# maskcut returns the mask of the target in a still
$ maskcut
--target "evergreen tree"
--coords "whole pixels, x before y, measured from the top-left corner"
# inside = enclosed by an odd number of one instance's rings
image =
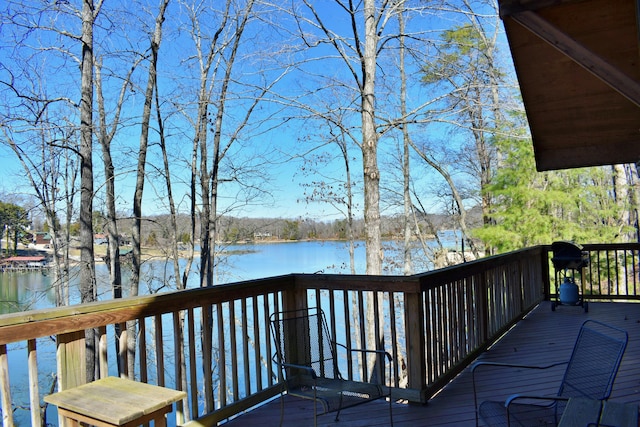
[[[500,253],[540,244],[549,244],[560,239],[579,243],[600,243],[621,241],[621,231],[627,226],[619,223],[620,213],[613,196],[611,167],[584,168],[558,171],[536,172],[532,143],[529,138],[498,138],[494,141],[500,155],[500,165],[492,181],[484,190],[492,194],[496,201],[491,212],[492,221],[475,231],[475,235],[496,251]]]
[[[17,205],[10,203],[0,201],[0,239],[6,239],[6,248],[8,253],[10,249],[9,242],[13,242],[13,249],[14,254],[17,250],[17,244],[22,234],[25,233],[30,224],[27,210]]]

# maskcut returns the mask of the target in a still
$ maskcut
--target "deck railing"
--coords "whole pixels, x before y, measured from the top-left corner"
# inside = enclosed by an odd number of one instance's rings
[[[585,245],[583,249],[589,253],[589,265],[582,270],[585,298],[591,300],[640,300],[640,271],[639,267],[640,259],[640,243],[628,243],[626,244],[595,244]]]
[[[188,425],[190,420],[198,419],[196,426],[212,425],[261,403],[278,394],[281,387],[272,361],[273,344],[269,331],[269,315],[276,311],[318,306],[325,311],[332,332],[338,341],[353,347],[384,348],[393,355],[393,376],[387,385],[394,388],[395,397],[423,403],[539,302],[551,294],[549,247],[540,246],[422,274],[406,276],[291,275],[205,288],[0,316],[0,383],[3,425],[14,425],[14,419],[25,416],[33,426],[52,421],[56,411],[43,406],[42,396],[51,392],[51,379],[57,366],[59,387],[66,388],[82,382],[85,371],[86,330],[96,330],[95,348],[99,357],[97,376],[126,375],[127,358],[136,357],[136,371],[130,375],[136,380],[187,391],[189,397],[177,405],[178,422]],[[598,287],[599,295],[612,299],[636,297],[636,265],[640,245],[609,245],[588,247],[599,260],[590,277],[600,277],[606,272],[610,281],[624,279],[625,286]],[[353,380],[362,380],[367,374],[360,360],[345,360],[342,374]],[[126,345],[132,333],[137,337],[135,351]],[[53,354],[57,360],[53,367],[45,361]]]

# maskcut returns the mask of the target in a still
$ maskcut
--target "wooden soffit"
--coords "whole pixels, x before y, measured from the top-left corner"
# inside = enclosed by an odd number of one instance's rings
[[[639,26],[640,0],[500,0],[500,9],[520,86],[532,136],[538,171],[626,163],[640,162],[640,31]]]

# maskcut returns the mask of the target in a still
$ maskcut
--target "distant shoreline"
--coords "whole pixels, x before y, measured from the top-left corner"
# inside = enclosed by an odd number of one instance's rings
[[[255,250],[245,249],[239,249],[225,250],[224,246],[239,246],[285,244],[292,244],[310,242],[341,242],[348,243],[348,239],[334,238],[313,239],[309,238],[294,240],[269,238],[265,239],[246,240],[233,242],[217,242],[216,245],[222,246],[221,254],[228,255],[239,255],[248,254],[256,252]],[[147,261],[158,259],[170,259],[172,255],[166,246],[142,246],[142,260]],[[31,255],[40,254],[52,258],[54,249],[42,247],[27,247],[18,248],[18,254]],[[101,263],[105,262],[104,258],[107,253],[108,245],[104,244],[94,244],[94,258],[95,262]],[[80,248],[71,248],[69,257],[72,262],[76,263],[80,262]],[[178,249],[180,258],[186,258],[190,255],[190,251],[183,246]],[[124,246],[120,248],[128,251],[120,258],[130,257],[131,246]],[[192,255],[199,256],[200,251],[196,249]],[[400,239],[384,239],[387,241],[400,241]]]

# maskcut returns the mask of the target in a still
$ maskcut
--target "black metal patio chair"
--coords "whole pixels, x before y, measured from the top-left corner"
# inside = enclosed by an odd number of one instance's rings
[[[381,398],[388,398],[390,426],[393,426],[391,387],[387,386],[386,380],[391,377],[391,357],[389,353],[381,350],[351,349],[334,341],[330,334],[324,313],[316,308],[305,309],[273,313],[270,318],[271,327],[276,349],[272,360],[280,367],[281,379],[284,385],[281,399],[281,426],[284,418],[284,393],[314,401],[314,426],[317,426],[317,415],[336,411],[335,421],[339,421],[340,410]],[[375,355],[377,369],[370,382],[362,382],[345,379],[340,372],[338,353],[339,347],[350,353],[359,353],[363,355]],[[322,405],[323,412],[318,413],[318,404]],[[387,378],[385,374],[386,365],[389,369]]]
[[[477,362],[471,367],[472,373],[477,427],[481,419],[486,426],[518,426],[522,427],[545,426],[557,426],[569,398],[579,397],[597,400],[605,400],[609,398],[628,340],[627,331],[593,320],[587,320],[582,324],[570,358],[567,362],[557,363],[545,366],[530,366],[513,364],[486,362]],[[503,370],[505,368],[514,368],[520,371],[531,369],[533,373],[559,366],[567,364],[557,392],[556,396],[538,396],[527,394],[514,394],[504,401],[486,401],[479,403],[476,377],[476,373],[480,368],[493,367]]]

